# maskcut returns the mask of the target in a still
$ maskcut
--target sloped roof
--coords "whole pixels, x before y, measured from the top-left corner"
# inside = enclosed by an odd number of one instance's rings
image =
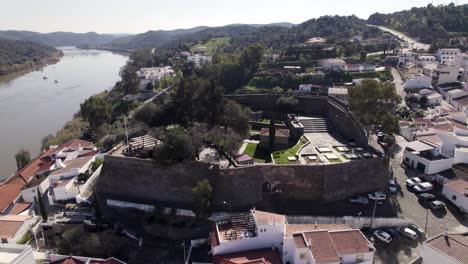
[[[69,148],[88,147],[92,147],[95,145],[91,142],[78,139],[74,139],[76,140],[71,140],[64,143],[57,147],[54,151],[54,152],[58,152],[64,149]]]
[[[369,242],[361,232],[360,230],[354,229],[355,230],[331,231],[330,233],[333,243],[339,255],[355,254],[360,253],[366,253],[374,250],[369,247]]]
[[[0,216],[0,238],[7,238],[5,239],[13,238],[18,231],[24,223],[27,220],[31,218],[30,216],[14,215],[3,215],[5,216]]]
[[[20,196],[22,187],[23,187],[25,183],[23,179],[19,177],[12,179],[8,182],[0,186],[0,212],[3,212],[16,198]]]
[[[313,256],[317,264],[318,263],[339,262],[340,260],[337,250],[335,248],[329,232],[325,230],[320,231],[305,232],[304,237],[306,241],[309,245]]]
[[[16,173],[15,177],[19,176],[23,177],[26,181],[28,181],[33,177],[35,176],[37,172],[43,171],[44,169],[45,164],[48,164],[50,160],[50,156],[54,149],[49,149],[49,150],[39,155],[27,165]]]
[[[462,194],[460,195],[465,195],[465,193],[468,193],[468,181],[467,181],[463,179],[459,179],[450,182],[444,185],[446,187],[452,190],[457,193]],[[468,255],[468,252],[467,253]]]
[[[67,173],[71,171],[73,169],[79,169],[81,168],[89,162],[94,157],[87,157],[83,158],[79,158],[71,160],[68,160],[62,163],[67,167],[61,168],[50,173],[50,175],[57,175]]]
[[[279,254],[276,249],[268,248],[263,249],[253,250],[220,255],[213,256],[213,264],[282,264],[281,259]]]
[[[16,203],[12,208],[9,213],[9,215],[17,215],[21,213],[27,209],[31,206],[31,203]]]
[[[64,258],[64,259],[52,262],[49,264],[85,264],[85,262],[78,259],[74,257],[70,256],[71,257]]]
[[[461,234],[448,234],[446,238],[443,234],[441,234],[424,242],[426,246],[427,245],[435,249],[441,253],[447,255],[447,256],[455,259],[461,263],[468,264],[468,236]]]
[[[285,233],[285,237],[290,237],[295,233],[312,231],[319,230],[326,230],[330,231],[339,230],[349,230],[352,228],[351,227],[345,224],[287,224],[286,226]]]
[[[289,139],[290,133],[289,129],[275,129],[275,137],[288,137]],[[269,136],[269,128],[262,128],[260,132],[260,135],[263,136]]]

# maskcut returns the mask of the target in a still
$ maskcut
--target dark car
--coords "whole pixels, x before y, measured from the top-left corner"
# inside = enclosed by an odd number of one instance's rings
[[[433,194],[429,193],[422,193],[418,195],[418,199],[422,201],[427,201],[425,202],[435,200],[436,197]]]
[[[384,231],[391,235],[393,238],[398,239],[401,235],[398,230],[391,228],[387,229],[384,230]]]

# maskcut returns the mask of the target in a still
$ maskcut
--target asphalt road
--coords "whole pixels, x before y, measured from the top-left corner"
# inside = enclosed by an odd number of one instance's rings
[[[386,32],[388,32],[393,35],[400,39],[409,43],[409,48],[412,49],[422,50],[427,51],[429,50],[430,46],[429,44],[425,44],[417,41],[412,38],[411,38],[404,34],[395,30],[383,26],[379,26],[371,25],[369,26],[373,26],[377,27]]]

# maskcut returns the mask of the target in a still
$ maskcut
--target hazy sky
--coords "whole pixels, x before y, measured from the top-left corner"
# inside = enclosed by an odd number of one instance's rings
[[[425,6],[431,2],[435,5],[449,3],[454,1],[402,0],[383,1],[371,0],[232,0],[226,1],[218,0],[75,0],[1,0],[0,17],[0,29],[27,30],[42,32],[62,31],[83,32],[94,31],[100,33],[139,33],[149,30],[187,28],[201,25],[212,26],[219,26],[235,23],[255,23],[259,24],[277,22],[289,22],[298,23],[324,15],[350,15],[354,14],[362,18],[366,18],[374,12],[388,13],[417,6]],[[458,0],[458,4],[468,3],[468,0]]]

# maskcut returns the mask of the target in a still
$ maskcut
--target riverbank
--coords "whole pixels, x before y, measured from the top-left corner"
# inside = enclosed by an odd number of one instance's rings
[[[21,64],[15,64],[11,66],[2,68],[2,71],[0,71],[0,80],[7,80],[16,78],[29,72],[38,70],[49,65],[55,64],[59,62],[64,55],[63,51],[58,50],[54,52],[48,57],[40,59],[40,60],[35,62],[33,61],[29,61],[25,63]]]

